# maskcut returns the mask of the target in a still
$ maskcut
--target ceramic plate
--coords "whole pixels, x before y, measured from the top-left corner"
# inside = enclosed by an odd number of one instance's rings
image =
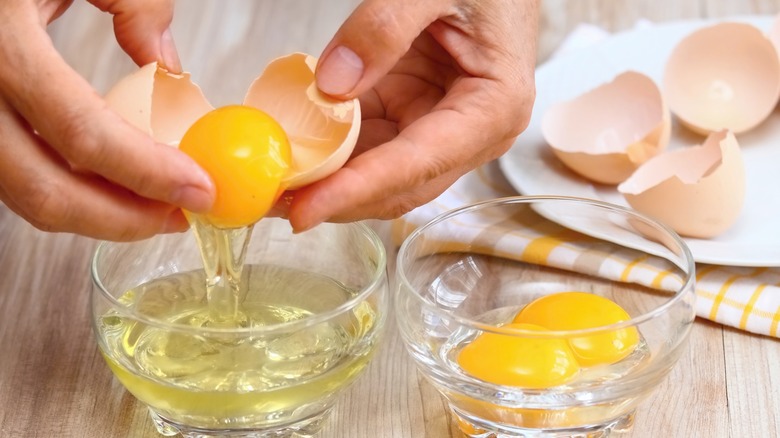
[[[626,206],[626,202],[614,187],[595,184],[576,175],[563,166],[552,153],[541,133],[542,116],[552,104],[573,98],[612,79],[626,70],[634,70],[647,74],[660,85],[666,60],[677,42],[698,28],[711,25],[714,21],[687,21],[661,24],[612,36],[593,46],[556,57],[537,69],[537,99],[529,126],[512,147],[499,161],[502,170],[511,184],[519,193],[527,195],[562,195],[592,198]],[[736,266],[780,266],[780,109],[776,109],[770,118],[753,130],[737,136],[743,152],[747,177],[747,189],[744,208],[736,224],[725,233],[710,239],[684,238],[697,262]],[[669,149],[703,143],[703,137],[690,133],[674,122]],[[731,21],[748,22],[765,31],[769,30],[773,17],[741,17]]]

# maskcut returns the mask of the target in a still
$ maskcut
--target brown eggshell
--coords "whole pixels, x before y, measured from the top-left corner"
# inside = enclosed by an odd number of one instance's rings
[[[186,130],[199,118],[213,108],[208,102],[198,86],[191,82],[189,73],[171,74],[154,63],[146,65],[119,81],[105,96],[108,105],[129,122],[162,143],[177,145]]]
[[[641,164],[667,147],[670,135],[670,114],[664,102],[660,91],[652,79],[638,72],[628,71],[618,75],[615,79],[569,101],[552,106],[546,113],[542,122],[543,135],[557,157],[571,170],[593,181],[606,184],[617,184],[623,181]]]
[[[672,52],[665,67],[663,83],[664,94],[671,110],[684,125],[696,132],[705,134],[724,129],[739,133],[752,129],[766,119],[775,107],[780,96],[780,63],[777,52],[769,38],[757,28],[748,24],[727,22],[706,27],[694,32],[679,42]]]
[[[739,146],[733,134],[724,130],[710,135],[702,145],[672,151],[656,156],[637,169],[635,173],[617,187],[630,206],[638,211],[654,217],[667,224],[681,235],[700,238],[709,238],[719,235],[735,223],[743,207],[745,192],[745,168]]]
[[[293,152],[293,171],[286,180],[288,187],[294,189],[324,178],[338,170],[349,158],[356,144],[361,122],[359,100],[339,101],[330,98],[316,88],[314,72],[317,59],[300,52],[273,60],[252,84],[244,101],[245,105],[253,106],[267,112],[281,124],[288,136]]]

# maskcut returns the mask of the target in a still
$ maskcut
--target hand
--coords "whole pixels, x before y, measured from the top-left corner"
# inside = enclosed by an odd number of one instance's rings
[[[295,230],[302,231],[324,221],[342,222],[370,218],[395,218],[435,198],[466,172],[503,154],[528,124],[535,96],[534,81],[539,0],[366,0],[349,17],[323,52],[316,73],[319,88],[325,93],[342,98],[360,97],[364,121],[356,151],[343,168],[329,177],[294,193],[288,214]]]
[[[149,136],[134,128],[106,107],[105,103],[83,78],[70,68],[55,50],[44,28],[71,5],[70,0],[18,0],[4,3],[0,10],[0,155],[0,199],[12,210],[42,230],[72,232],[103,239],[122,240],[138,239],[158,233],[187,229],[187,224],[178,207],[200,212],[208,210],[213,200],[213,186],[207,174],[185,155],[174,148],[156,143]],[[91,0],[95,6],[113,15],[115,34],[122,48],[140,65],[157,60],[171,70],[180,72],[181,68],[168,28],[173,14],[173,1],[139,0]]]

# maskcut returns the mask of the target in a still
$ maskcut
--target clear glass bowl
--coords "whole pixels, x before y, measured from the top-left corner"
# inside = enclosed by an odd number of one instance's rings
[[[462,431],[471,437],[599,437],[630,428],[637,405],[668,374],[684,350],[694,317],[694,262],[688,248],[670,228],[631,210],[597,201],[562,197],[511,197],[470,205],[441,215],[408,236],[398,252],[396,312],[403,339],[418,368],[445,397]],[[636,344],[629,354],[613,363],[582,364],[568,380],[550,385],[513,385],[493,383],[492,373],[504,365],[493,363],[496,355],[518,358],[522,362],[541,352],[513,346],[552,341],[571,346],[636,330]],[[630,315],[628,320],[595,328],[549,331],[505,327],[530,302],[542,296],[567,291],[581,291],[605,297],[622,307]],[[493,341],[476,361],[483,369],[478,379],[462,361],[461,350],[487,334]],[[552,319],[561,318],[559,307],[550,310]]]
[[[101,242],[92,262],[92,317],[99,348],[116,377],[136,398],[148,406],[159,433],[169,436],[180,434],[186,437],[231,436],[271,437],[308,436],[317,432],[339,393],[362,372],[376,348],[386,317],[388,304],[386,260],[383,244],[375,233],[363,224],[324,224],[302,234],[293,234],[287,220],[264,219],[255,226],[241,279],[243,292],[238,307],[245,318],[232,327],[210,324],[202,261],[192,233],[162,235],[135,243]]]

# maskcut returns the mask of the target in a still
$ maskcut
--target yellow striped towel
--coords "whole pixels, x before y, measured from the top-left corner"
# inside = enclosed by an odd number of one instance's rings
[[[780,268],[748,268],[697,264],[696,269],[696,312],[699,317],[755,333],[780,338]],[[504,177],[496,162],[492,162],[463,176],[445,192],[433,201],[412,211],[394,222],[393,232],[394,240],[398,243],[417,227],[448,210],[477,202],[501,197],[518,195]],[[560,251],[576,251],[577,233],[565,232],[565,228],[544,220],[532,224],[536,229],[532,237],[524,242],[525,248],[544,247],[545,252]],[[635,254],[628,254],[624,257],[605,254],[602,263],[618,264],[614,272],[631,273],[632,278],[622,278],[622,280],[648,284],[669,280],[661,268],[649,266],[641,266]],[[555,259],[551,257],[541,262],[561,267],[561,258]],[[523,253],[501,251],[496,247],[496,252],[523,258]],[[590,260],[588,264],[595,266],[594,261]]]

